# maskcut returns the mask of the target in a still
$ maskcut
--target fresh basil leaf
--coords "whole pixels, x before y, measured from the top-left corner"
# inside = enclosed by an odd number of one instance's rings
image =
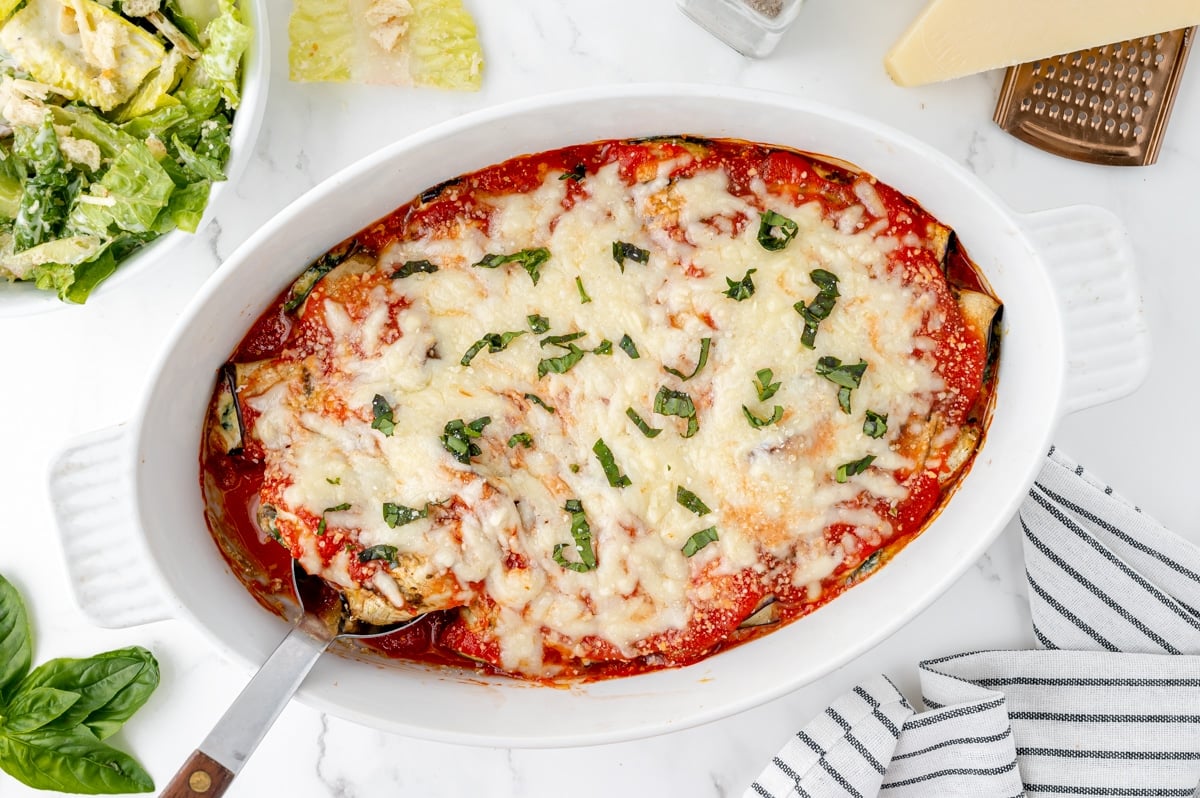
[[[648,263],[649,255],[648,251],[627,242],[615,241],[612,245],[612,254],[613,258],[618,264],[622,273],[625,271],[625,261],[630,260],[643,265]]]
[[[650,427],[631,406],[626,410],[626,414],[640,431],[648,438],[653,438],[660,434],[663,430]]]
[[[871,438],[881,438],[887,431],[887,426],[888,414],[880,414],[868,409],[865,414],[865,418],[863,426],[863,432]]]
[[[615,461],[612,451],[602,439],[598,439],[593,446],[593,450],[611,487],[622,488],[632,484],[630,478],[621,472]]]
[[[32,635],[24,603],[19,592],[0,574],[0,706],[8,699],[29,670],[32,662]]]
[[[528,331],[512,331],[501,333],[490,333],[486,334],[469,348],[460,361],[460,365],[467,366],[480,351],[486,346],[491,353],[501,352],[506,349],[512,341],[521,336],[525,335]]]
[[[747,406],[743,405],[742,408],[744,415],[751,426],[756,429],[772,425],[781,420],[784,412],[782,406],[775,405],[771,416],[766,419],[760,419],[751,412]]]
[[[565,568],[578,572],[584,572],[592,570],[597,567],[597,560],[593,545],[590,527],[581,502],[575,498],[566,501],[564,508],[571,516],[571,526],[570,530],[574,543],[574,547],[579,556],[579,562],[568,561],[563,554],[563,550],[571,544],[561,543],[555,545],[552,556],[556,563]]]
[[[519,444],[526,448],[533,448],[533,440],[531,435],[527,432],[521,432],[515,434],[510,437],[507,444],[509,448],[514,448]]]
[[[473,265],[474,267],[493,269],[508,263],[518,263],[527,271],[535,287],[540,279],[540,267],[549,260],[551,254],[547,248],[530,248],[506,255],[489,254]]]
[[[592,302],[591,297],[587,294],[581,276],[576,276],[575,281],[580,298],[581,304],[587,304]]]
[[[582,182],[586,175],[586,166],[582,163],[578,163],[571,171],[566,172],[559,176],[559,181],[571,180],[575,182]]]
[[[414,261],[408,261],[392,273],[391,279],[400,279],[408,277],[416,273],[434,273],[438,271],[439,267],[428,260],[418,260]]]
[[[358,553],[357,558],[359,563],[366,563],[372,561],[381,560],[385,561],[393,568],[398,567],[398,552],[396,546],[384,544],[379,544],[364,549]]]
[[[411,523],[419,519],[427,518],[429,513],[429,504],[419,509],[385,501],[382,506],[383,521],[391,528],[397,528]]]
[[[851,395],[852,389],[843,386],[838,389],[837,398],[840,409],[846,414],[852,414]]]
[[[834,274],[826,270],[818,268],[810,272],[810,277],[815,285],[817,285],[821,293],[828,293],[835,297],[839,296],[838,288],[839,278]]]
[[[486,416],[474,420],[468,424],[461,419],[456,419],[446,423],[444,427],[444,433],[440,439],[445,449],[452,454],[457,461],[464,464],[469,464],[471,457],[481,454],[481,448],[472,440],[481,437],[484,428],[491,422],[491,418]]]
[[[43,727],[27,733],[0,734],[0,769],[31,788],[63,792],[93,794],[117,794],[154,791],[154,781],[136,760],[102,742],[85,727],[76,726],[66,729]]]
[[[709,544],[719,539],[716,526],[712,526],[693,534],[686,542],[682,548],[682,553],[689,558],[693,556]]]
[[[640,359],[640,354],[635,344],[628,334],[624,334],[617,345],[632,359]]]
[[[677,486],[677,493],[676,498],[678,503],[690,511],[699,516],[703,516],[712,512],[710,508],[697,496],[689,490],[681,486]]]
[[[384,436],[389,437],[393,435],[395,426],[392,407],[382,395],[376,394],[373,398],[372,403],[373,419],[371,427],[381,432]]]
[[[858,460],[843,464],[837,467],[835,475],[836,482],[841,483],[846,483],[849,477],[863,473],[876,458],[874,455],[868,455]]]
[[[548,318],[544,316],[536,314],[527,315],[527,320],[531,330],[535,334],[542,334],[550,329],[550,323]]]
[[[588,334],[582,330],[576,332],[553,336],[548,336],[540,341],[540,346],[554,345],[568,350],[568,344],[584,337]]]
[[[781,386],[781,382],[770,382],[773,378],[773,370],[768,368],[756,371],[756,379],[754,383],[757,394],[760,401],[765,401],[774,396]]]
[[[317,535],[323,535],[326,530],[326,514],[332,512],[338,512],[348,510],[352,507],[349,503],[343,503],[338,505],[324,509],[318,524],[317,531]]]
[[[669,415],[687,419],[687,428],[681,437],[690,438],[698,432],[698,421],[694,404],[690,396],[686,393],[672,390],[662,386],[656,395],[654,405],[654,412],[663,415]]]
[[[556,409],[548,404],[538,396],[535,394],[528,393],[524,394],[524,398],[540,406],[548,412],[553,414],[556,413]]]
[[[680,378],[681,380],[686,381],[696,376],[705,366],[708,359],[712,341],[710,337],[701,338],[701,348],[696,365],[692,373],[685,375],[682,372],[672,368],[664,366],[664,371]]]
[[[613,346],[611,340],[607,339],[602,339],[600,343],[592,351],[593,354],[602,356],[611,355],[613,350]]]
[[[538,364],[538,377],[542,378],[549,373],[566,373],[583,359],[585,352],[573,343],[568,345],[568,353],[559,357],[542,359]]]
[[[19,690],[4,710],[3,725],[0,729],[0,734],[5,732],[20,733],[32,731],[42,727],[58,718],[79,701],[80,695],[75,692],[49,687],[35,687],[27,690]]]
[[[758,269],[749,269],[740,281],[735,281],[730,278],[725,278],[728,285],[728,289],[722,293],[728,297],[737,301],[742,301],[752,296],[755,292],[755,286],[751,276]]]
[[[760,214],[760,224],[757,236],[757,240],[763,248],[769,251],[780,251],[787,247],[798,233],[798,223],[778,213],[768,210]]]
[[[816,368],[817,374],[840,386],[853,389],[859,387],[863,375],[868,366],[867,362],[860,360],[859,364],[843,365],[837,357],[828,356],[819,358]]]
[[[805,328],[802,335],[802,345],[810,349],[815,348],[815,339],[819,324],[830,315],[839,295],[837,286],[839,277],[823,269],[817,269],[810,272],[810,277],[819,289],[818,295],[808,304],[802,301],[795,303],[793,307],[805,320]]]
[[[68,710],[48,725],[60,730],[82,725],[98,738],[103,739],[114,733],[144,704],[159,683],[159,669],[157,661],[149,651],[139,646],[105,652],[85,659],[60,658],[48,661],[34,670],[20,685],[19,692],[45,687],[76,693],[81,697]]]

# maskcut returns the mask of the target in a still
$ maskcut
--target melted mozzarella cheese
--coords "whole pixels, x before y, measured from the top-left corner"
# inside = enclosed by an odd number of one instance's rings
[[[330,335],[333,371],[319,379],[346,415],[299,409],[299,391],[276,386],[254,398],[255,434],[267,452],[269,470],[287,481],[281,497],[289,512],[351,506],[327,517],[329,526],[367,546],[388,545],[417,564],[408,578],[451,574],[459,589],[439,595],[444,607],[490,598],[503,667],[515,672],[544,675],[543,646],[550,637],[577,649],[586,638],[601,639],[629,657],[654,636],[687,627],[698,599],[697,574],[763,570],[764,554],[783,562],[793,583],[813,590],[842,563],[846,549],[824,537],[829,525],[844,524],[861,540],[887,540],[892,525],[870,508],[907,496],[892,472],[915,465],[893,447],[903,419],[926,418],[942,383],[934,369],[933,342],[918,333],[934,302],[887,268],[887,255],[898,243],[878,235],[886,211],[875,190],[861,179],[855,189],[861,202],[831,221],[814,202],[797,207],[757,185],[751,198],[732,194],[723,170],[673,180],[674,162],[661,165],[656,179],[629,187],[611,164],[582,182],[585,195],[564,211],[568,183],[551,173],[535,192],[497,197],[487,230],[462,222],[453,235],[395,242],[380,255],[378,269],[389,274],[405,261],[431,259],[440,271],[373,283],[367,315],[360,318],[329,296],[319,300]],[[801,344],[803,321],[791,307],[818,294],[809,273],[817,267],[837,274],[840,296],[812,351]],[[582,501],[599,564],[586,573],[565,569],[553,559],[557,545],[577,560],[564,502]],[[869,364],[847,415],[837,405],[837,386],[815,372],[822,355]],[[440,442],[446,422],[491,417],[470,465],[456,461]],[[775,210],[798,223],[796,239],[782,251],[766,251],[756,238],[760,208]],[[590,352],[568,372],[537,377],[537,361],[567,353],[538,339],[579,331],[587,332],[575,345]],[[662,386],[688,393],[698,410],[699,432],[684,439],[684,420],[653,413],[654,397]],[[428,518],[389,528],[381,509],[385,501],[416,508],[457,497],[465,509],[447,521],[435,503]],[[551,252],[536,286],[520,264],[472,268],[482,257],[537,247]],[[500,353],[482,349],[466,367],[458,360],[483,335],[526,330]],[[591,448],[603,438],[631,485],[612,488]],[[388,437],[371,428],[371,400],[378,394],[394,408],[395,431]],[[611,252],[617,240],[650,250],[650,261],[618,266]],[[893,418],[886,436],[872,440],[862,430],[866,408]],[[765,403],[757,400],[755,374],[768,367],[783,387]],[[681,550],[693,533],[714,525],[720,538],[689,558]],[[713,339],[707,366],[687,382],[665,373],[664,366],[692,373],[705,337]],[[713,511],[700,518],[675,500],[679,485],[698,495]],[[873,455],[874,467],[839,484],[834,478],[838,466]],[[343,586],[353,584],[347,556],[324,565],[327,576]],[[372,586],[398,606],[408,585],[381,578]],[[743,302],[724,293],[750,270],[756,291]],[[782,421],[756,430],[747,423],[742,405],[763,419],[782,406]],[[630,407],[662,434],[648,439],[626,416]],[[529,314],[549,317],[549,334],[528,333]],[[615,344],[628,334],[641,356],[633,360]],[[507,445],[512,434],[529,434],[533,448]],[[305,565],[321,566],[310,534]],[[590,353],[603,339],[612,342],[611,355]],[[523,397],[540,396],[553,414]],[[582,303],[577,279],[592,300]],[[338,269],[326,281],[348,279]]]

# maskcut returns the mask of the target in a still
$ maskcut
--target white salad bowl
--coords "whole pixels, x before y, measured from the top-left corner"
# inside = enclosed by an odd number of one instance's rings
[[[205,210],[195,233],[174,230],[159,237],[122,262],[113,274],[92,293],[106,292],[132,279],[156,263],[166,265],[173,251],[191,236],[199,234],[218,212],[224,195],[231,192],[252,157],[267,101],[270,64],[267,0],[238,0],[252,33],[251,43],[243,58],[241,102],[234,116],[230,136],[230,153],[224,169],[226,180],[213,183]],[[69,308],[70,304],[59,299],[53,291],[39,290],[29,282],[10,282],[0,277],[0,318],[25,316]]]
[[[411,736],[451,742],[521,747],[553,747],[626,740],[684,728],[747,709],[807,684],[879,643],[924,609],[977,559],[1011,517],[1036,473],[1061,415],[1125,395],[1142,382],[1148,363],[1148,341],[1130,246],[1118,220],[1098,207],[1074,207],[1021,216],[1006,208],[980,181],[937,150],[870,119],[791,97],[732,88],[642,85],[557,94],[476,113],[410,136],[340,172],[293,203],[233,253],[185,312],[156,366],[143,402],[130,423],[82,438],[61,454],[52,469],[51,490],[78,599],[91,620],[112,627],[177,616],[197,625],[225,655],[256,668],[287,631],[283,621],[261,608],[237,580],[209,537],[199,485],[198,460],[202,423],[217,372],[257,316],[316,256],[433,184],[510,157],[598,139],[674,134],[740,138],[829,155],[851,162],[913,197],[958,234],[1006,307],[995,415],[975,463],[948,504],[927,529],[879,572],[814,613],[763,637],[686,667],[556,690],[471,672],[406,663],[386,667],[326,654],[299,691],[300,700],[322,711]]]

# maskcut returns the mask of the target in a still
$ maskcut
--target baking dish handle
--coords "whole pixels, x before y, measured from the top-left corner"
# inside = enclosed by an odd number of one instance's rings
[[[1146,378],[1150,362],[1150,341],[1132,246],[1121,220],[1107,210],[1096,206],[1081,205],[1023,215],[1023,229],[1032,237],[1054,285],[1063,314],[1066,357],[1066,381],[1062,414],[1066,415],[1117,399],[1134,392]]]
[[[132,454],[127,426],[121,425],[77,437],[52,461],[49,476],[49,491],[73,594],[82,612],[93,624],[108,628],[124,628],[172,617],[167,604],[157,586],[157,581],[136,537],[137,523],[133,501]]]

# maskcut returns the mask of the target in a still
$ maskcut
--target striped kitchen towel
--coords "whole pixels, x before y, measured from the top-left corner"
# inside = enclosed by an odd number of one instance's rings
[[[920,679],[925,712],[916,712],[891,682],[881,675],[840,698],[789,741],[745,793],[745,798],[824,798],[832,796],[907,798],[942,796],[1057,798],[1076,796],[1200,796],[1200,548],[1165,529],[1053,448],[1019,513],[1036,650],[974,652],[921,662]]]

